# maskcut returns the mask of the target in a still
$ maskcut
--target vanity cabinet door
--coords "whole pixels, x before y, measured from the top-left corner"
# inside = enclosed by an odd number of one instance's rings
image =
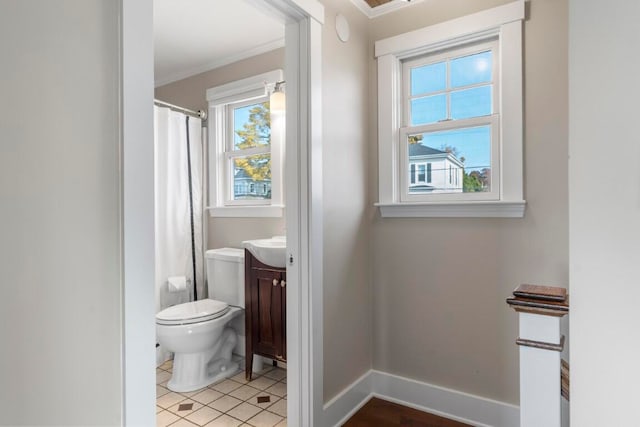
[[[282,306],[281,301],[283,288],[280,284],[281,280],[281,273],[277,271],[254,269],[251,291],[252,331],[253,351],[258,354],[273,358],[282,357]]]
[[[246,249],[245,254],[245,303],[246,349],[245,372],[247,380],[251,380],[253,356],[255,354],[276,360],[286,362],[286,269],[276,268],[261,263]]]

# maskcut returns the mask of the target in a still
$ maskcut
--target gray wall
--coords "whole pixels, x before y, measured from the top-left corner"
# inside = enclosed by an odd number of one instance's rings
[[[373,365],[375,369],[513,404],[518,404],[518,389],[517,316],[505,305],[505,298],[521,283],[550,284],[566,287],[568,283],[567,122],[567,0],[530,0],[528,4],[528,18],[524,26],[525,120],[524,156],[526,213],[524,219],[375,219],[372,232],[373,312]],[[376,94],[376,61],[371,56],[373,41],[506,3],[502,0],[433,0],[372,20],[370,39],[370,93]],[[370,101],[370,203],[377,201],[377,105],[375,94]]]
[[[0,82],[0,200],[0,259],[3,284],[0,300],[0,425],[119,425],[121,418],[121,250],[118,108],[118,12],[116,2],[96,0],[40,1],[5,0],[0,3],[0,55],[3,64]]]
[[[284,49],[278,49],[181,80],[156,88],[155,98],[190,109],[208,111],[208,104],[206,100],[206,90],[212,87],[284,67]],[[207,248],[232,247],[240,247],[243,240],[262,238],[285,234],[284,218],[212,218],[207,212],[205,217],[208,222],[208,237]]]
[[[640,41],[636,20],[640,14],[640,3],[627,1],[571,0],[569,17],[570,64],[570,160],[569,164],[571,279],[571,425],[588,427],[638,425],[640,414],[637,389],[640,378],[638,327],[640,319],[637,303],[640,298],[638,275],[638,261],[640,257],[640,171],[637,164],[640,153],[638,133],[638,113],[640,61],[637,51]],[[602,154],[615,153],[616,158],[625,159],[629,166],[606,169]],[[593,179],[600,172],[604,179]]]
[[[371,179],[367,169],[367,157],[372,145],[367,133],[369,98],[367,93],[368,83],[368,19],[349,2],[342,0],[322,0],[325,7],[325,22],[322,35],[323,65],[323,126],[324,284],[324,396],[327,401],[371,368],[371,330],[370,223],[371,205],[367,195]],[[339,42],[335,30],[335,15],[343,13],[351,25],[351,39],[346,43]]]

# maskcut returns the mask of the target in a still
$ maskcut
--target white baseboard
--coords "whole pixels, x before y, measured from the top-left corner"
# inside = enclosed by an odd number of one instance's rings
[[[370,370],[324,406],[324,426],[340,426],[368,401],[373,396],[437,415],[480,427],[519,427],[519,407],[502,402],[485,398],[374,370]]]
[[[323,418],[322,426],[341,426],[371,398],[372,394],[372,379],[371,375],[372,371],[370,370],[358,379],[336,396],[324,405]]]

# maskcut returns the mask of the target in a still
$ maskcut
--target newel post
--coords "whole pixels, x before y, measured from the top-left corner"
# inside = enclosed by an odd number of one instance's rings
[[[519,313],[519,336],[516,342],[519,346],[520,362],[520,427],[561,427],[561,353],[564,347],[564,337],[560,332],[560,319],[569,312],[568,297],[564,288],[528,285],[521,285],[513,293],[513,297],[507,299],[507,303]]]

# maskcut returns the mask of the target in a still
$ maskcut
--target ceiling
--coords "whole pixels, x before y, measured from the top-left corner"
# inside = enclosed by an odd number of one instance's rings
[[[352,3],[363,13],[370,18],[375,18],[395,11],[407,7],[415,5],[424,1],[425,0],[351,0]]]
[[[284,46],[284,24],[258,10],[246,0],[154,0],[154,66],[156,87],[280,47]]]
[[[392,0],[365,0],[368,5],[372,8],[382,5],[391,1]]]

